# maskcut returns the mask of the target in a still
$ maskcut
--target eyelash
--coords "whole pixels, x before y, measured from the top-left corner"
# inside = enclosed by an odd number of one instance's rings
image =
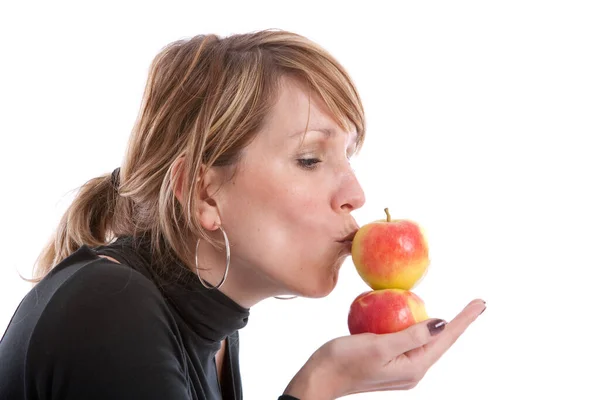
[[[297,159],[297,162],[300,167],[307,170],[312,170],[316,169],[317,165],[318,164],[322,162],[322,160],[318,158],[299,158],[301,159]],[[349,162],[352,157],[352,154],[347,154],[347,158]]]
[[[323,161],[317,158],[307,158],[305,159],[297,159],[297,161],[300,167],[304,169],[310,170],[314,170],[317,166],[318,162],[319,163]]]

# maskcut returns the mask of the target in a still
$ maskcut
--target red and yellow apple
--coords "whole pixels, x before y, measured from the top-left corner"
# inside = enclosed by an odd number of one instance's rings
[[[403,330],[416,323],[424,321],[428,318],[423,300],[411,291],[399,289],[384,289],[380,290],[367,291],[361,294],[352,302],[348,316],[348,327],[351,334],[356,334],[368,332],[378,334],[397,332]]]
[[[415,222],[404,219],[392,219],[386,207],[385,212],[388,217],[384,220],[378,220],[360,227],[353,239],[351,252],[354,265],[361,278],[374,290],[383,289],[400,289],[411,290],[425,274],[430,264],[428,243],[422,228]]]

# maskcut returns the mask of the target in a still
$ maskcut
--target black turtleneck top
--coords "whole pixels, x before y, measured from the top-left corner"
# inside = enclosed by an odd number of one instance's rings
[[[242,307],[218,290],[207,290],[189,269],[177,265],[171,279],[159,278],[151,259],[148,245],[130,238],[120,238],[109,245],[92,248],[84,245],[60,263],[26,295],[14,314],[0,342],[0,399],[29,400],[113,399],[186,399],[242,399],[242,385],[239,366],[239,330],[248,323],[249,309]],[[226,343],[221,380],[218,379],[215,356],[225,338]],[[106,255],[118,260],[118,264],[97,255]],[[284,394],[279,399],[296,399]]]

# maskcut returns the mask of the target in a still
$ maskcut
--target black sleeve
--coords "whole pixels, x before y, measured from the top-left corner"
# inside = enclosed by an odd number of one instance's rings
[[[176,326],[158,289],[142,275],[128,267],[111,264],[107,267],[106,261],[96,261],[84,267],[65,282],[46,307],[32,335],[26,362],[28,393],[36,393],[38,399],[85,399],[89,400],[102,399],[191,399],[191,394],[185,376],[183,350],[179,344]]]
[[[297,398],[290,395],[284,395],[286,394],[279,396],[278,400],[301,400]]]

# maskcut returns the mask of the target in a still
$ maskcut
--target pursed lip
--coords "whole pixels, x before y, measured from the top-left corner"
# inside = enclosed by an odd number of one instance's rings
[[[352,242],[358,230],[358,228],[355,228],[349,233],[341,239],[340,239],[337,241],[343,243],[346,242]]]

